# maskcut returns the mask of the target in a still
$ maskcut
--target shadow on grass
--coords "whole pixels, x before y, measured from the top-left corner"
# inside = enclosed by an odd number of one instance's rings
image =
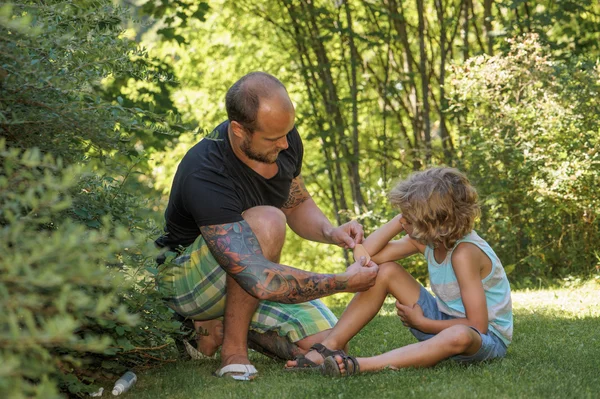
[[[350,378],[332,379],[314,373],[290,372],[283,371],[283,365],[256,353],[250,355],[260,374],[256,380],[248,383],[213,377],[211,373],[219,366],[219,360],[178,362],[140,374],[138,385],[125,397],[146,398],[318,398],[325,397],[348,398],[394,398],[398,397],[469,398],[475,397],[494,398],[594,398],[600,395],[600,382],[597,377],[600,367],[600,319],[591,317],[576,319],[561,318],[561,314],[515,314],[515,329],[514,340],[505,359],[476,365],[463,366],[447,360],[432,368],[422,369],[386,370],[378,373],[364,374]],[[379,315],[351,341],[350,353],[359,356],[375,355],[416,341],[393,313],[393,305],[385,304],[383,315]],[[333,309],[338,315],[344,309]]]

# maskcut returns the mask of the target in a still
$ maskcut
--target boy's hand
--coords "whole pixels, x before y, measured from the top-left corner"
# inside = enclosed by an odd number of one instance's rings
[[[421,308],[418,304],[412,306],[408,306],[404,305],[397,301],[396,302],[397,314],[400,318],[404,326],[412,328],[418,329],[425,317]]]

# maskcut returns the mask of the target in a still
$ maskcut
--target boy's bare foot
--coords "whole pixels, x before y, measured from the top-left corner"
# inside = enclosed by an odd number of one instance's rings
[[[304,356],[309,360],[313,362],[317,365],[319,365],[323,364],[324,360],[323,356],[315,350],[309,350]],[[298,367],[298,361],[296,360],[288,360],[286,363],[286,367],[289,368],[293,368]]]

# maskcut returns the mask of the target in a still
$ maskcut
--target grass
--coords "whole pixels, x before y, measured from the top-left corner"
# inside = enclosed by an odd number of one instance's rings
[[[261,374],[253,382],[240,382],[212,377],[211,373],[218,368],[218,360],[184,361],[139,373],[137,386],[121,397],[138,399],[151,398],[334,398],[493,398],[600,398],[600,285],[592,281],[580,286],[555,290],[520,291],[512,293],[515,318],[514,340],[505,359],[477,365],[462,366],[448,360],[430,369],[406,369],[398,371],[389,370],[342,379],[333,379],[316,374],[284,372],[282,364],[255,353],[251,353],[251,359]],[[351,354],[362,356],[376,354],[416,341],[395,316],[393,302],[388,300],[378,316],[351,341]],[[336,313],[340,314],[343,308],[335,308]]]

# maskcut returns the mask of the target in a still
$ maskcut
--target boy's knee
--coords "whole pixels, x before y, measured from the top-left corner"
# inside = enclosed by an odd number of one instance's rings
[[[462,353],[466,351],[474,344],[476,331],[465,325],[455,325],[445,330],[439,334],[444,334],[446,341],[452,352],[458,354]]]
[[[404,270],[401,266],[394,262],[387,262],[379,265],[379,269],[377,277],[377,281],[381,281],[385,282],[398,279],[401,275]]]

